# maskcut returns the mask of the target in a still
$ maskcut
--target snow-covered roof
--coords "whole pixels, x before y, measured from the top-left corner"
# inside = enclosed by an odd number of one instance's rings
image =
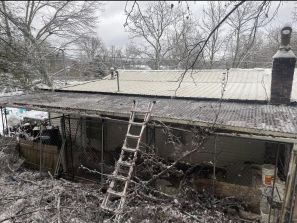
[[[145,96],[164,96],[171,97],[192,98],[219,99],[222,95],[222,83],[227,83],[225,89],[223,98],[227,100],[269,101],[270,97],[271,75],[271,69],[253,68],[255,69],[231,69],[228,71],[223,69],[201,70],[188,71],[180,85],[180,78],[184,71],[180,70],[119,70],[119,80],[120,90],[119,92],[116,78],[111,80],[110,75],[103,79],[92,81],[87,81],[70,85],[65,87],[60,88],[60,90],[67,91],[90,92],[96,92]],[[297,102],[297,80],[296,77],[294,79],[291,100]]]

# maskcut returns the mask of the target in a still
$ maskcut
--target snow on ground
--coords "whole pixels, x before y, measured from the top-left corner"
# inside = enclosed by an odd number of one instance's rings
[[[39,173],[40,172],[23,169],[15,172],[8,172],[0,177],[0,189],[2,193],[0,201],[0,222],[8,223],[17,222],[32,222],[36,223],[41,222],[45,223],[56,222],[74,222],[72,223],[102,222],[98,211],[99,206],[102,200],[102,196],[100,191],[98,185],[92,185],[76,183],[61,179],[57,180],[50,177],[41,177]]]
[[[5,97],[18,95],[22,95],[23,93],[23,91],[19,91],[7,92],[4,91],[0,92],[0,97]]]
[[[100,191],[100,186],[96,184],[86,184],[76,183],[62,179],[55,179],[48,174],[40,175],[38,171],[31,170],[24,167],[23,162],[19,157],[14,148],[15,144],[11,141],[0,138],[0,140],[5,140],[5,142],[1,141],[0,154],[0,222],[5,223],[20,222],[25,223],[30,222],[39,223],[62,222],[85,223],[102,222],[102,215],[98,214],[99,207],[103,197]],[[10,144],[8,148],[3,144]]]
[[[5,223],[21,222],[24,223],[49,223],[54,222],[87,223],[110,223],[114,221],[109,220],[113,215],[105,213],[100,207],[105,194],[101,184],[73,182],[62,178],[58,179],[53,178],[51,174],[45,172],[41,174],[37,171],[26,168],[24,164],[24,160],[20,159],[15,146],[16,144],[12,138],[5,138],[1,137],[0,143],[0,222]],[[233,223],[245,222],[235,216],[228,216],[221,210],[219,200],[215,204],[216,208],[211,208],[207,207],[210,200],[207,195],[205,201],[202,195],[192,189],[185,187],[184,192],[173,199],[165,199],[161,197],[158,198],[150,193],[145,195],[143,194],[147,189],[131,184],[126,204],[124,208],[122,222],[133,223],[226,223],[224,222]]]

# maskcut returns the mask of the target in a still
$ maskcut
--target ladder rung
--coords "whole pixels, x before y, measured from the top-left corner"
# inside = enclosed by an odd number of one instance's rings
[[[122,150],[129,152],[133,152],[132,153],[137,151],[137,149],[129,148],[124,146],[123,145]]]
[[[109,188],[107,191],[107,193],[109,193],[116,196],[123,197],[123,193],[121,192],[117,192]]]
[[[150,111],[146,111],[138,110],[133,109],[132,111],[131,109],[131,112],[138,113],[146,114],[150,113]]]
[[[142,126],[146,124],[145,122],[134,122],[130,121],[129,124],[138,126]]]
[[[121,161],[119,162],[118,160],[118,164],[129,167],[131,167],[133,164],[129,162],[125,161]]]
[[[130,178],[119,175],[114,175],[113,178],[124,181],[128,181],[129,179]]]
[[[113,212],[115,212],[115,209],[108,207],[104,205],[101,205],[101,208],[108,211]]]
[[[128,132],[126,136],[134,139],[139,139],[141,137],[138,135],[133,135],[129,133]]]

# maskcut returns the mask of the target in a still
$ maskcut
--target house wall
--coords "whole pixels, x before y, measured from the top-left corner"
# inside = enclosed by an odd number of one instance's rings
[[[74,169],[76,169],[81,165],[96,169],[100,168],[100,164],[102,160],[102,152],[103,150],[103,158],[105,163],[109,165],[114,165],[114,161],[118,159],[119,153],[124,141],[127,130],[127,123],[116,122],[111,120],[102,120],[98,118],[94,118],[75,116],[70,116],[70,126],[68,116],[65,116],[65,124],[66,134],[68,138],[71,132],[71,142],[72,140],[71,148],[69,143],[67,146],[67,164],[72,163],[72,158],[73,160]],[[52,119],[51,124],[54,126],[59,126],[61,131],[61,123],[60,118],[55,118],[63,115],[56,113],[51,113],[51,117]],[[143,139],[144,143],[146,140],[146,132],[145,130]],[[104,134],[104,142],[102,142],[102,134]],[[136,132],[139,132],[140,128],[138,126]],[[72,157],[70,154],[70,149],[72,150]],[[139,133],[134,132],[135,135]],[[104,148],[102,151],[102,145]]]
[[[192,163],[199,163],[214,162],[214,152],[216,155],[216,165],[223,167],[232,164],[248,162],[257,163],[261,163],[264,161],[265,147],[265,142],[241,138],[217,136],[216,141],[216,146],[215,143],[214,136],[210,136],[204,147],[199,151],[194,153],[188,157],[185,161]],[[163,132],[162,129],[158,128],[155,134],[156,146],[158,149],[158,153],[162,156],[173,159],[182,155],[181,151],[182,152],[193,150],[192,141],[193,134],[185,132],[181,134],[179,132],[177,137],[181,138],[182,144],[176,145],[176,149],[174,149],[175,146],[171,143],[166,142],[166,136]]]
[[[215,136],[210,136],[207,141],[201,149],[185,158],[182,161],[198,165],[207,166],[209,172],[208,177],[212,177],[213,171],[213,164],[215,164],[216,168],[221,168],[222,171],[216,170],[216,178],[221,181],[248,186],[255,186],[261,184],[261,179],[257,173],[259,168],[255,168],[250,164],[255,164],[255,167],[264,163],[266,151],[266,146],[265,142],[241,138],[221,136],[217,136],[215,141]],[[192,144],[192,133],[186,132],[175,134],[180,138],[182,143],[174,145],[166,140],[167,137],[164,133],[162,129],[156,129],[155,134],[156,147],[158,148],[158,154],[169,159],[174,160],[182,156],[187,150],[188,152],[196,148]],[[197,171],[201,171],[201,169]]]
[[[233,164],[248,162],[251,163],[264,163],[266,143],[265,142],[241,138],[229,137],[216,137],[216,143],[213,136],[208,139],[208,140],[204,148],[190,156],[185,161],[192,163],[202,163],[213,162],[213,154],[216,153],[216,162],[217,166],[224,167]],[[96,150],[101,151],[102,145],[102,123],[100,119],[90,118],[76,118],[71,120],[71,127],[72,139],[75,140],[73,147],[83,147],[92,146]],[[174,145],[169,142],[167,136],[161,128],[155,128],[154,139],[158,154],[163,157],[173,159],[181,156],[183,152],[193,149],[192,144],[193,133],[177,131],[173,132],[174,135],[181,140],[182,144]],[[122,146],[127,130],[127,124],[108,120],[104,120],[104,151],[111,152]],[[60,119],[52,119],[52,125],[60,126]],[[148,143],[149,139],[147,135],[147,131],[144,132],[143,142]],[[51,113],[51,118],[62,116],[59,114],[55,113]],[[69,131],[69,124],[66,120],[66,131]]]
[[[248,186],[255,185],[255,174],[251,168],[252,164],[262,164],[267,162],[267,156],[275,157],[275,149],[269,146],[263,141],[240,138],[235,137],[217,136],[215,141],[214,136],[210,136],[202,149],[192,154],[182,161],[198,165],[203,164],[211,167],[214,162],[216,167],[223,168],[227,174],[220,178],[226,182],[235,183]],[[99,169],[103,158],[105,165],[113,166],[115,161],[118,159],[121,147],[123,144],[127,130],[127,123],[109,120],[103,120],[104,129],[102,129],[102,121],[98,118],[74,117],[76,119],[70,119],[71,133],[73,142],[72,144],[73,158],[68,154],[68,163],[73,160],[74,166],[78,169],[79,165],[84,165],[94,169]],[[162,157],[174,160],[181,157],[184,152],[189,151],[193,149],[192,142],[193,135],[189,132],[173,130],[173,134],[182,142],[174,145],[168,138],[168,136],[161,127],[155,127],[154,130],[151,128],[147,128],[143,137],[143,142],[147,144],[151,144],[155,146],[158,155]],[[53,119],[53,125],[60,125],[60,119]],[[66,132],[69,132],[69,122],[66,118]],[[62,115],[52,114],[51,117],[61,116]],[[104,134],[104,140],[102,144],[102,130]],[[261,179],[256,181],[261,184]],[[102,145],[104,148],[102,151]]]
[[[127,130],[127,126],[129,126],[125,123],[116,122],[106,120],[108,121],[104,121],[105,128],[104,126],[105,134],[104,133],[105,138],[105,150],[108,151],[112,151],[116,148],[121,148],[123,144]],[[131,133],[134,134],[139,134],[140,130],[140,127],[136,127],[138,128],[134,128]],[[145,129],[142,140],[144,142],[148,141],[147,140],[146,131]]]

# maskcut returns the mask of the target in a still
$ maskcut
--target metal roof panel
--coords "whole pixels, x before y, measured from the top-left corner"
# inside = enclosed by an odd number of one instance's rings
[[[111,80],[109,75],[106,78],[94,81],[83,82],[79,84],[67,86],[60,89],[67,91],[90,92],[102,92],[118,94],[125,94],[157,96],[166,96],[190,98],[206,98],[219,99],[222,95],[222,83],[227,82],[224,94],[224,99],[262,101],[266,101],[270,99],[271,69],[254,68],[256,69],[231,69],[228,71],[223,69],[205,70],[194,70],[186,73],[180,85],[179,80],[184,71],[182,70],[161,70],[157,71],[153,70],[119,70],[119,75],[120,91],[118,91],[116,78]],[[294,77],[291,101],[297,101],[297,79]]]
[[[270,135],[297,138],[297,107],[293,106],[261,104],[251,103],[219,101],[210,101],[183,99],[176,99],[154,98],[135,96],[113,95],[65,92],[48,92],[37,93],[26,95],[0,98],[0,105],[16,107],[25,107],[33,109],[72,114],[107,115],[128,117],[133,100],[138,100],[140,108],[146,108],[148,101],[157,100],[152,115],[153,120],[168,122],[187,124],[193,124],[209,126],[213,124],[217,116],[216,126],[220,128],[264,135]]]

